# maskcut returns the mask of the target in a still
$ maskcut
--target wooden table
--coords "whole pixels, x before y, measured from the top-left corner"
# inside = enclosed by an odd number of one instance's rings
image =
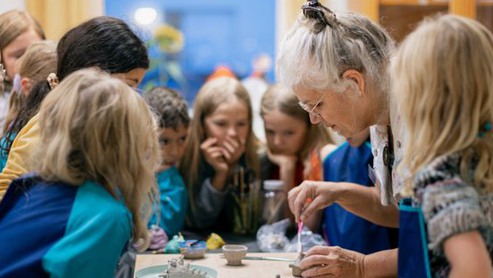
[[[205,266],[213,269],[218,272],[217,278],[275,278],[278,273],[282,278],[292,277],[292,270],[289,266],[290,262],[259,260],[243,260],[241,266],[228,266],[221,253],[207,253],[203,259],[193,260],[185,260],[193,265]],[[135,272],[145,267],[156,265],[162,265],[167,264],[169,259],[175,257],[179,257],[179,254],[148,254],[144,255],[137,255],[136,259]],[[284,258],[293,260],[297,258],[298,253],[248,253],[247,256],[272,257]]]

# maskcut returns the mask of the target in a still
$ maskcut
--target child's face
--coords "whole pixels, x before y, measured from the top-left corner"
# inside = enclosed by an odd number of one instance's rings
[[[250,124],[248,117],[248,108],[244,103],[237,101],[230,103],[223,103],[211,114],[204,118],[204,127],[206,138],[214,137],[218,140],[217,145],[220,146],[224,146],[225,139],[229,137],[240,142],[246,143],[247,137],[249,132]]]
[[[297,118],[292,117],[277,110],[274,110],[263,115],[266,138],[268,147],[273,154],[290,155],[297,155],[301,150],[305,142],[308,131],[307,123]]]
[[[30,44],[41,40],[41,37],[33,29],[29,29],[14,39],[11,43],[4,47],[2,54],[4,60],[3,62],[7,71],[7,74],[10,80],[12,80],[17,72],[15,71],[14,67],[16,60],[22,56]]]
[[[180,124],[177,129],[171,128],[164,128],[160,130],[160,134],[159,138],[161,147],[162,163],[160,170],[164,170],[168,168],[176,165],[181,159],[183,155],[186,144],[188,133],[188,128]]]

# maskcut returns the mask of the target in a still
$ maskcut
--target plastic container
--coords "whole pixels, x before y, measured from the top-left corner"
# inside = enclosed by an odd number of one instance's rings
[[[285,214],[287,207],[287,199],[283,181],[279,180],[265,180],[263,185],[264,193],[263,199],[262,222],[266,224],[271,224],[279,221],[285,218]]]

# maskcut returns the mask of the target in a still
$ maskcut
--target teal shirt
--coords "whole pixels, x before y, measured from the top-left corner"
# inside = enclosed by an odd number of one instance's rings
[[[183,180],[176,167],[174,166],[156,174],[160,194],[159,211],[160,218],[159,221],[159,225],[166,233],[170,238],[183,229],[188,206],[188,193]],[[157,220],[156,214],[159,213],[155,210],[153,215],[149,221],[149,225],[156,224]]]
[[[6,146],[6,138],[4,137],[3,136],[0,140],[0,147],[1,145],[0,152],[0,172],[4,170],[3,169],[5,166],[8,158],[8,154],[3,150]],[[11,134],[11,137],[15,138],[17,134],[16,132],[15,134]]]
[[[45,270],[53,277],[114,277],[119,258],[126,244],[131,236],[131,214],[124,205],[116,200],[102,187],[93,182],[86,182],[78,190],[66,228],[65,234],[45,255],[42,262]]]

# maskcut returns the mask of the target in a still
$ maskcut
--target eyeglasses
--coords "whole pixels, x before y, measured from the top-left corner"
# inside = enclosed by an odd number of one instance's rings
[[[306,111],[308,113],[314,116],[316,120],[317,120],[321,119],[321,115],[319,113],[315,112],[315,110],[317,107],[325,97],[327,94],[327,92],[324,92],[321,97],[315,104],[314,106],[310,108],[309,105],[300,101],[298,103],[302,109]]]

